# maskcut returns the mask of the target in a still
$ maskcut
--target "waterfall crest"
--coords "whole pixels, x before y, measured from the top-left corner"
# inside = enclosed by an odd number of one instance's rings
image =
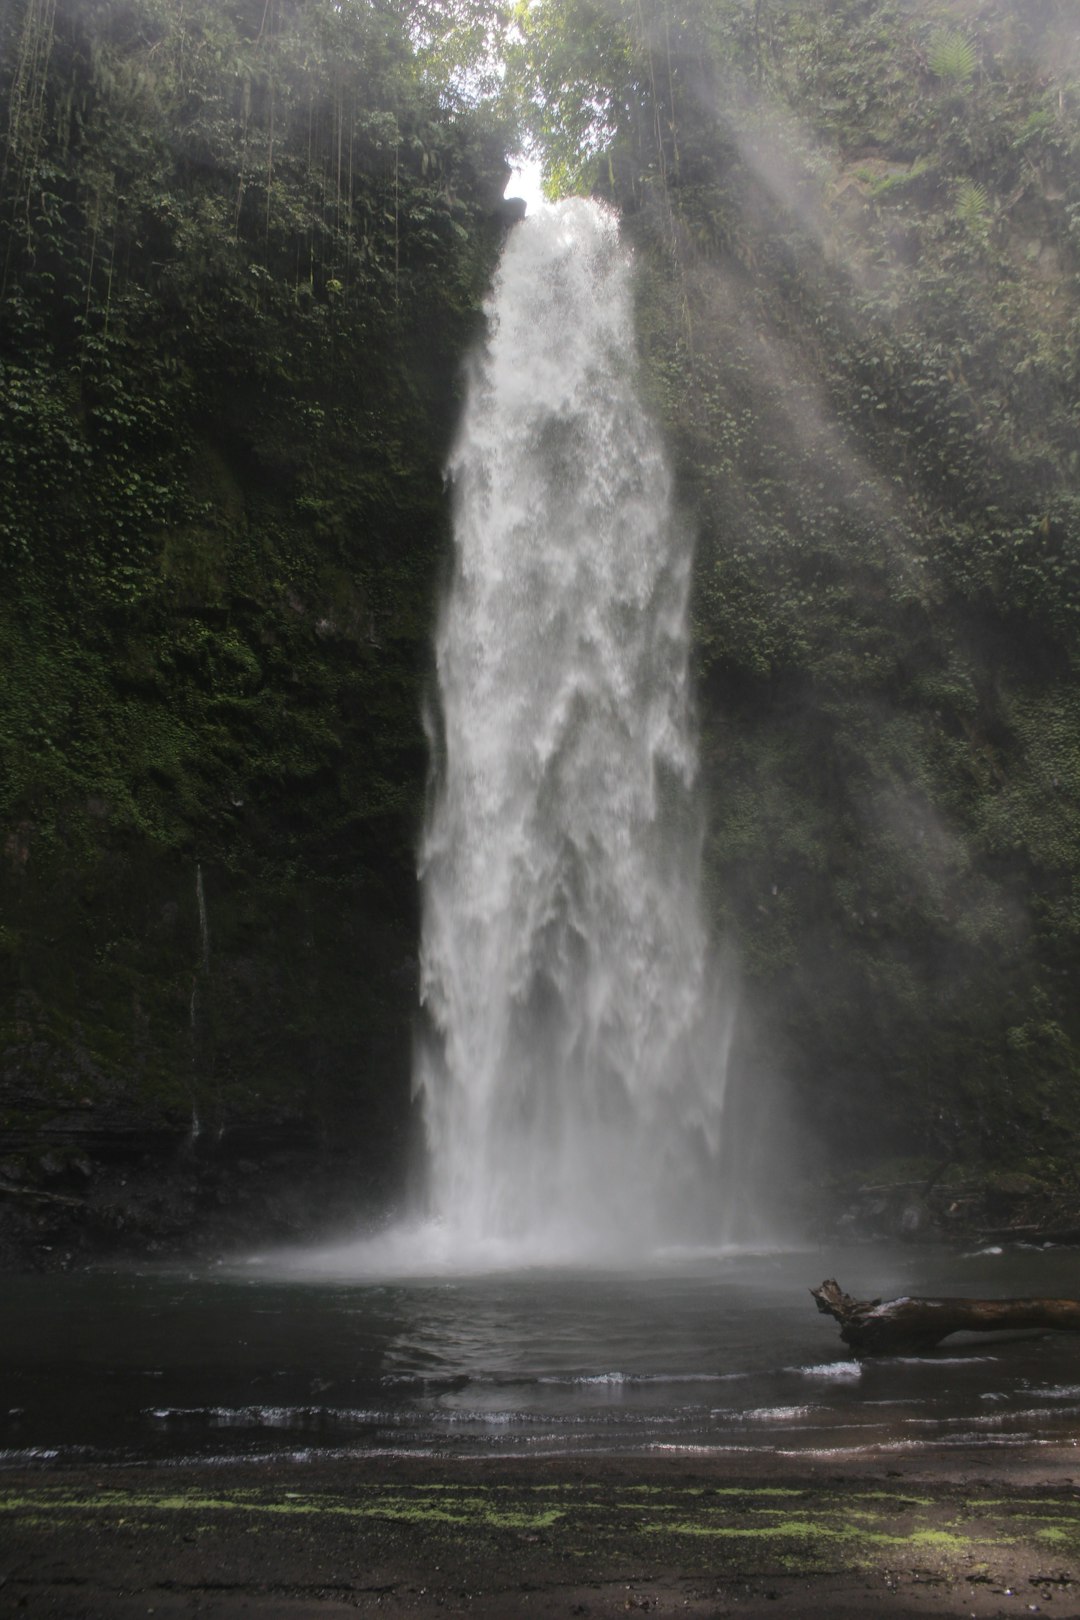
[[[426,1026],[415,1060],[429,1153],[428,1213],[450,1253],[504,1252],[525,1259],[577,1259],[722,1238],[723,1191],[716,1171],[731,1020],[710,959],[700,902],[700,829],[694,790],[696,757],[689,706],[687,605],[692,541],[673,514],[671,481],[662,446],[638,394],[630,264],[613,215],[575,199],[523,220],[510,234],[488,308],[488,338],[471,374],[464,417],[449,469],[455,496],[455,565],[436,636],[438,691],[432,797],[420,855],[423,912],[421,986]]]

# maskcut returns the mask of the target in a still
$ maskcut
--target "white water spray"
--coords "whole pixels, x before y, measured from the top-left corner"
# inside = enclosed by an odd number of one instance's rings
[[[455,493],[456,566],[436,637],[440,716],[433,801],[422,845],[422,997],[429,1027],[416,1061],[429,1149],[429,1212],[440,1250],[467,1263],[480,1254],[559,1259],[638,1253],[668,1242],[722,1240],[723,1192],[716,1171],[731,1020],[714,984],[699,900],[700,838],[693,788],[696,760],[689,718],[687,605],[692,543],[672,514],[671,481],[657,433],[638,398],[630,264],[612,215],[576,199],[528,218],[511,232],[489,307],[489,338],[471,379],[465,417],[450,467]]]

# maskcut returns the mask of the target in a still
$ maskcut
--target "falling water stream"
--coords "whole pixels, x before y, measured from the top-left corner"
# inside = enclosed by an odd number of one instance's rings
[[[195,893],[199,935],[199,951],[197,964],[193,973],[189,1007],[189,1023],[191,1114],[190,1142],[193,1146],[203,1133],[198,1104],[200,1078],[200,987],[205,988],[209,978],[210,966],[210,941],[207,909],[201,862],[197,862],[195,868]]]
[[[692,540],[673,514],[671,480],[658,434],[638,395],[630,262],[611,213],[578,198],[527,219],[511,233],[489,304],[489,335],[473,373],[453,461],[456,561],[437,635],[436,785],[421,852],[423,900],[422,995],[429,1025],[416,1062],[430,1157],[429,1210],[433,1227],[457,1253],[506,1250],[527,1259],[576,1259],[719,1238],[723,1211],[716,1173],[730,1020],[712,971],[699,899],[700,837],[693,788],[696,762],[688,698],[687,602]]]

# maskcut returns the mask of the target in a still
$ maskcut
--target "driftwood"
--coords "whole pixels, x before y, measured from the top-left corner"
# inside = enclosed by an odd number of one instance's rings
[[[899,1298],[887,1301],[859,1301],[843,1293],[835,1280],[826,1280],[820,1288],[810,1290],[820,1311],[838,1320],[842,1339],[858,1357],[925,1352],[954,1332],[1035,1329],[1080,1332],[1080,1299],[1014,1299],[986,1300],[955,1298]]]

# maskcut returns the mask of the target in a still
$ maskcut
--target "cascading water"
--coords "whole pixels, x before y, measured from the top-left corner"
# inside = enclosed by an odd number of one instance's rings
[[[700,833],[693,792],[696,758],[689,717],[687,603],[692,543],[672,512],[671,481],[658,435],[638,397],[630,264],[613,215],[577,199],[527,218],[511,232],[489,306],[489,339],[475,366],[452,466],[457,560],[437,635],[439,718],[433,799],[422,846],[422,997],[428,1024],[416,1061],[429,1149],[429,1213],[447,1254],[572,1259],[648,1250],[669,1242],[720,1240],[723,1197],[716,1170],[731,1019],[716,986],[699,905]]]

